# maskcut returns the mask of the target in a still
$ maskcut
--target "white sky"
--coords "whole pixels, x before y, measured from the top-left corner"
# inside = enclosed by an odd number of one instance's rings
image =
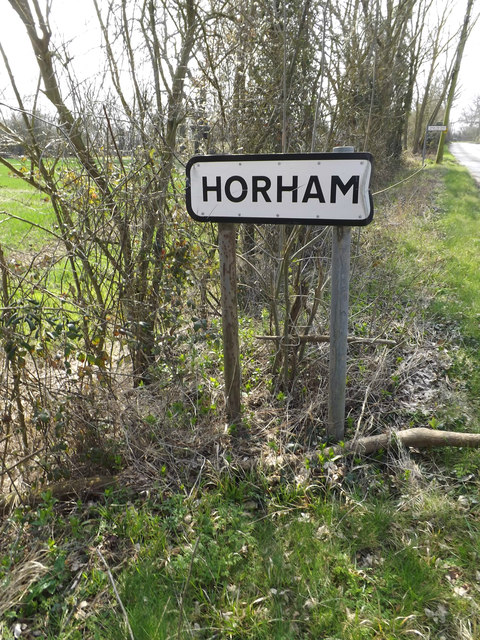
[[[99,56],[100,33],[96,19],[94,6],[91,0],[53,0],[53,4],[51,17],[52,43],[68,42],[68,49],[74,57],[72,65],[77,74],[82,74],[81,80],[101,70],[97,66],[103,57]],[[23,92],[34,94],[38,77],[38,69],[23,25],[19,17],[11,7],[7,0],[0,0],[1,13],[0,26],[0,41],[7,55],[16,79]],[[2,61],[0,58],[0,97],[5,89],[9,90],[9,81]],[[56,37],[57,33],[63,34],[61,38]],[[21,77],[23,82],[18,82]]]
[[[69,42],[69,51],[75,56],[72,65],[81,81],[101,71],[99,65],[104,56],[99,55],[100,36],[92,0],[53,0],[51,23],[53,32],[63,34],[62,40]],[[8,56],[16,78],[21,78],[20,87],[23,92],[33,94],[38,76],[37,67],[22,24],[7,0],[0,0],[0,41]],[[452,111],[451,124],[458,120],[464,108],[472,103],[474,97],[480,94],[480,75],[479,71],[480,53],[480,20],[478,20],[470,37],[464,54],[457,92],[458,97]],[[452,6],[451,29],[455,30],[461,26],[468,0],[438,0],[439,7],[445,4]],[[0,58],[0,102],[7,94],[9,83],[2,60]],[[474,15],[479,12],[479,0],[474,3]]]

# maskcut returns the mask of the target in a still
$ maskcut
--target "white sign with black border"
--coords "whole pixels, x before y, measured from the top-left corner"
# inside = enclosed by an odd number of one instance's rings
[[[195,220],[203,222],[223,222],[332,225],[362,226],[370,223],[373,217],[373,202],[369,189],[373,160],[370,153],[310,153],[303,154],[221,155],[197,156],[190,159],[187,165],[186,203],[188,212]]]

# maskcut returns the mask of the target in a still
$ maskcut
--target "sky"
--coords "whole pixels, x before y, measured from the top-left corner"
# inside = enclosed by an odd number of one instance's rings
[[[74,57],[73,65],[85,78],[98,68],[100,34],[92,0],[53,0],[52,12],[50,20],[52,33],[62,33],[61,40],[67,43]],[[1,17],[0,24],[0,42],[8,56],[10,64],[16,78],[24,77],[23,87],[28,88],[33,87],[33,93],[38,75],[38,69],[23,25],[19,17],[11,7],[8,0],[0,0]],[[0,58],[0,97],[2,91],[8,84],[2,60]],[[41,2],[42,8],[45,2]]]
[[[98,68],[100,35],[94,12],[93,0],[53,0],[51,21],[52,31],[62,33],[64,41],[68,42],[69,50],[74,56],[73,65],[81,81],[88,78],[92,73],[99,72]],[[7,0],[0,0],[1,19],[0,24],[0,42],[7,53],[16,78],[22,78],[25,91],[33,93],[38,72],[23,26]],[[463,110],[473,103],[474,97],[480,94],[480,74],[478,70],[480,55],[480,20],[478,20],[468,41],[463,57],[461,71],[457,88],[457,98],[451,114],[451,126],[459,121]],[[444,4],[452,6],[450,22],[452,33],[461,26],[468,0],[437,0],[440,9]],[[0,102],[5,94],[4,89],[9,85],[3,62],[0,58]],[[480,0],[475,0],[473,12],[476,16],[480,10]]]

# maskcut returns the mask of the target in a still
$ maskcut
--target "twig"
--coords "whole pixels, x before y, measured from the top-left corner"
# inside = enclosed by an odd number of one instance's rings
[[[201,468],[189,493],[188,497],[191,498],[197,486],[200,482],[202,473],[205,465],[206,463],[206,458],[204,458],[202,464]]]
[[[106,570],[107,574],[115,595],[117,601],[124,617],[125,623],[131,640],[135,640],[135,638],[131,626],[129,622],[127,613],[119,594],[115,584],[113,576],[105,559],[103,555],[100,550],[96,547],[96,552],[103,564]]]
[[[179,615],[177,632],[177,636],[178,640],[181,638],[182,623],[184,604],[185,597],[190,580],[192,572],[194,560],[195,559],[200,539],[200,535],[196,541],[194,546],[187,576],[185,580],[184,587],[180,598],[179,607]]]
[[[370,391],[373,384],[379,375],[382,370],[382,366],[385,360],[387,349],[384,349],[374,375],[367,387],[365,393],[360,415],[358,419],[355,433],[353,438],[353,442],[357,440],[359,435],[362,422],[365,412]]]
[[[39,229],[61,241],[63,240],[62,236],[61,236],[50,229],[32,221],[19,216],[13,214],[4,210],[0,210],[0,215],[4,215],[8,217],[4,220],[0,220],[0,224],[2,224],[10,219],[19,220],[17,221],[23,222],[31,226]]]
[[[358,419],[355,433],[352,441],[356,441],[360,432],[360,429],[362,421],[364,416],[367,403],[371,387],[371,382],[367,387],[365,393],[360,415]]]
[[[14,434],[10,433],[8,434],[0,440],[0,445],[7,441],[10,437]]]
[[[3,473],[8,473],[23,463],[29,460],[45,450],[45,446],[25,456],[21,459],[9,467],[4,469],[5,470],[1,472]]]
[[[126,175],[125,167],[124,165],[122,156],[118,148],[114,133],[111,124],[107,111],[105,104],[104,103],[103,108],[104,114],[106,119],[108,128],[110,133],[115,150],[121,166],[123,171],[124,175]]]
[[[16,485],[15,481],[13,477],[10,473],[10,469],[5,469],[5,473],[7,474],[14,491],[16,494],[20,504],[21,504],[25,507],[25,503]],[[8,503],[10,500],[9,496],[6,498],[2,497],[0,501],[0,514],[4,509],[8,509]],[[2,475],[2,485],[3,483],[3,473]]]

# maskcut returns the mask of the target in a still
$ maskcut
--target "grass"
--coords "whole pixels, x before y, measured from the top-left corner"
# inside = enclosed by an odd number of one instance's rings
[[[425,318],[447,328],[452,338],[452,343],[444,345],[446,349],[452,347],[451,354],[454,358],[452,373],[456,378],[462,378],[469,389],[470,400],[475,406],[475,400],[480,397],[480,289],[479,266],[480,231],[480,197],[479,188],[466,169],[458,165],[450,154],[446,153],[444,163],[441,167],[431,166],[425,171],[423,188],[430,189],[432,202],[426,215],[417,214],[414,219],[401,218],[395,222],[396,248],[390,258],[397,273],[397,296],[399,284],[408,298],[417,295],[425,300]],[[439,188],[439,181],[444,187]],[[396,230],[401,227],[401,234]]]
[[[440,248],[445,267],[443,278],[444,284],[435,303],[435,309],[441,316],[454,319],[461,328],[462,338],[462,349],[457,362],[459,369],[464,370],[472,397],[480,398],[480,288],[479,265],[480,243],[480,213],[479,188],[466,170],[453,163],[451,157],[447,157],[445,177],[446,191],[441,201],[441,207],[449,213],[439,221],[439,231],[442,238]]]
[[[162,501],[130,501],[111,495],[104,505],[76,505],[69,513],[63,512],[63,527],[53,509],[40,525],[34,511],[11,522],[11,533],[21,537],[33,530],[37,537],[51,535],[43,544],[50,546],[50,571],[29,590],[22,610],[48,638],[86,637],[116,640],[127,636],[123,616],[112,614],[113,596],[108,597],[108,578],[93,549],[100,548],[115,575],[118,591],[136,640],[153,640],[171,638],[292,638],[393,639],[413,637],[456,638],[456,623],[465,616],[475,625],[478,613],[474,600],[478,581],[475,564],[480,540],[478,509],[468,491],[461,494],[473,502],[447,500],[441,486],[422,491],[396,479],[397,498],[387,491],[367,496],[359,503],[350,495],[297,487],[287,502],[282,489],[267,490],[261,477],[237,481],[225,476],[213,491],[200,491],[190,496],[173,495]],[[4,638],[8,640],[8,621],[16,618],[11,611],[3,626]],[[120,558],[130,558],[124,567],[115,569]],[[61,535],[57,541],[51,538],[52,526]]]
[[[53,318],[57,316],[57,305],[59,300],[62,311],[70,311],[74,318],[78,313],[76,306],[69,304],[68,299],[74,283],[70,263],[66,258],[66,248],[59,235],[56,215],[47,194],[41,193],[0,164],[0,247],[5,253],[8,265],[16,276],[26,274],[24,283],[33,282],[28,295],[23,292],[23,297],[36,304],[43,304],[43,288],[54,294],[49,301]],[[29,168],[19,159],[9,161],[17,168],[22,169]],[[82,271],[81,261],[77,259],[76,264],[78,271]]]
[[[446,154],[442,175],[446,189],[442,193],[438,201],[439,209],[433,228],[433,233],[426,228],[418,242],[430,262],[435,258],[438,264],[433,285],[436,291],[435,297],[431,300],[430,311],[439,321],[449,327],[452,334],[458,336],[454,341],[452,375],[463,381],[468,392],[469,413],[474,417],[473,423],[479,429],[480,369],[480,281],[479,274],[480,208],[479,188],[466,170],[454,162],[451,154]]]
[[[251,474],[227,465],[221,474],[215,468],[215,460],[206,460],[193,487],[150,485],[147,496],[125,490],[108,490],[100,501],[56,503],[48,492],[35,508],[19,509],[4,520],[0,538],[0,637],[13,640],[16,624],[25,624],[24,634],[36,632],[43,638],[116,640],[130,637],[119,602],[123,605],[135,640],[178,638],[392,640],[415,638],[434,640],[473,640],[480,637],[480,505],[478,501],[480,452],[446,449],[434,453],[384,452],[371,459],[335,460],[312,470],[306,482],[262,468]],[[448,157],[443,168],[428,169],[411,189],[420,188],[429,193],[428,215],[411,216],[401,212],[388,231],[372,227],[371,238],[385,244],[384,268],[395,269],[396,275],[381,281],[388,291],[394,319],[409,311],[409,301],[420,295],[426,328],[441,324],[448,339],[437,347],[452,354],[449,375],[456,386],[456,401],[440,407],[433,428],[478,429],[479,314],[478,241],[480,198],[472,179]],[[16,600],[8,589],[23,568],[24,593]],[[26,571],[37,565],[38,575]]]
[[[452,161],[451,156],[447,156],[444,176],[446,191],[440,201],[441,210],[449,213],[439,218],[437,234],[441,239],[437,246],[444,263],[443,283],[444,287],[437,300],[438,310],[444,316],[454,316],[458,317],[465,335],[480,338],[480,328],[478,320],[480,316],[480,279],[478,278],[480,238],[479,224],[480,218],[479,189],[466,169],[460,167]]]
[[[37,191],[20,178],[11,174],[6,167],[0,164],[0,244],[8,249],[35,250],[43,246],[48,238],[48,233],[29,224],[33,223],[46,228],[52,228],[56,221],[54,213],[48,196]],[[15,165],[21,166],[21,162],[16,160]]]

